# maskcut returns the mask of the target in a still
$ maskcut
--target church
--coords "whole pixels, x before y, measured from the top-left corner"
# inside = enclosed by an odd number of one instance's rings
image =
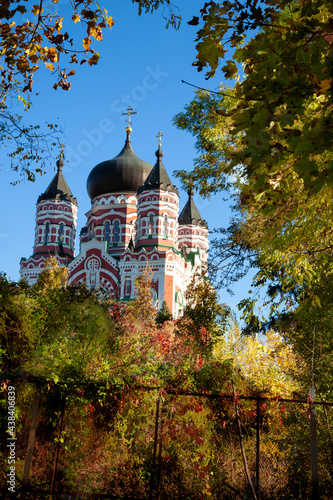
[[[59,265],[69,267],[69,284],[81,282],[89,288],[104,289],[113,299],[130,300],[135,297],[135,279],[147,265],[152,269],[152,295],[157,308],[165,301],[174,317],[179,318],[185,305],[186,289],[194,274],[206,268],[208,254],[208,225],[201,217],[193,199],[193,191],[189,191],[184,208],[180,211],[179,191],[172,183],[162,161],[161,136],[160,132],[155,165],[151,164],[139,158],[132,149],[131,138],[130,108],[125,144],[119,154],[112,159],[101,162],[92,169],[87,180],[87,191],[91,201],[91,208],[87,214],[86,224],[80,231],[80,252],[75,258],[75,242],[78,204],[65,179],[62,170],[64,163],[63,159],[57,160],[57,172],[46,190],[37,200],[35,236],[32,256],[20,260],[20,276],[31,284],[35,283],[48,258],[55,255]]]

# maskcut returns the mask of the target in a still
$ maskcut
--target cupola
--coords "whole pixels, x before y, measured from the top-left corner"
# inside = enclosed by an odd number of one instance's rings
[[[57,162],[57,172],[53,179],[44,193],[39,196],[37,203],[39,203],[44,200],[53,200],[66,201],[78,206],[76,198],[74,198],[62,172],[64,162],[61,157]]]
[[[153,165],[139,158],[132,149],[130,137],[131,127],[126,128],[127,135],[124,147],[118,155],[114,158],[100,163],[93,168],[88,177],[87,182],[87,188],[88,194],[91,200],[99,196],[109,193],[116,193],[121,192],[126,193],[131,192],[136,193],[139,187],[143,185],[153,167]]]

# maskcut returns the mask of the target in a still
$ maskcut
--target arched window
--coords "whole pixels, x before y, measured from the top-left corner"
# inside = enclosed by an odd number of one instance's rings
[[[150,214],[149,217],[149,229],[148,234],[150,235],[154,234],[153,233],[154,218],[153,214]]]
[[[105,236],[104,238],[106,242],[109,242],[110,240],[110,224],[109,222],[105,222],[104,234]]]
[[[163,233],[164,235],[168,235],[168,216],[166,215],[164,216],[163,225]]]
[[[115,221],[114,228],[114,243],[118,243],[119,241],[119,221]]]
[[[62,223],[60,223],[59,228],[59,241],[60,243],[63,239],[64,228],[64,224]]]
[[[49,242],[48,241],[49,233],[49,222],[46,223],[45,232],[45,243]]]
[[[126,279],[125,282],[125,287],[124,296],[126,297],[130,297],[131,295],[131,281],[130,279]]]

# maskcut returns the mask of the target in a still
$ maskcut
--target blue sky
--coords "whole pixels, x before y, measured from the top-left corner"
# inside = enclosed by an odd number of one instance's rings
[[[33,106],[25,116],[27,123],[57,122],[64,132],[65,160],[64,174],[73,194],[77,198],[79,206],[78,233],[85,222],[85,213],[90,209],[90,201],[86,191],[86,180],[90,171],[97,163],[116,156],[122,148],[125,140],[125,119],[122,115],[130,104],[138,114],[133,117],[132,147],[141,159],[154,163],[158,131],[163,133],[164,165],[177,187],[181,188],[179,181],[172,177],[173,170],[182,169],[191,170],[195,156],[194,139],[191,135],[172,126],[172,118],[194,97],[193,88],[180,82],[185,80],[202,87],[214,89],[222,79],[222,72],[208,82],[204,79],[204,73],[198,73],[191,63],[195,60],[195,44],[196,28],[187,24],[203,5],[202,0],[187,1],[181,0],[176,2],[183,19],[180,29],[165,28],[166,21],[162,18],[163,8],[152,14],[137,15],[137,7],[128,0],[105,2],[108,12],[115,20],[113,29],[104,33],[104,39],[95,46],[101,57],[97,66],[75,66],[76,75],[71,79],[72,87],[71,91],[53,90],[54,77],[49,70],[42,68],[35,77],[34,90],[38,95],[32,97]],[[37,178],[36,183],[24,182],[13,187],[9,183],[17,178],[10,172],[9,163],[2,150],[0,161],[1,176],[0,195],[1,222],[0,229],[0,270],[4,272],[13,280],[19,280],[19,262],[21,257],[31,256],[34,236],[36,202],[39,195],[44,192],[55,173],[55,160],[50,159],[46,175]],[[228,203],[222,201],[222,194],[209,200],[204,200],[195,195],[195,201],[203,218],[207,220],[210,228],[228,225],[230,214]],[[249,287],[249,280],[244,280],[235,287],[235,296],[231,297],[222,291],[220,295],[222,300],[233,307],[246,294]],[[70,6],[68,0],[60,0],[57,6],[62,15],[70,15]],[[181,208],[188,198],[185,192],[181,190]],[[84,36],[76,24],[78,40]]]

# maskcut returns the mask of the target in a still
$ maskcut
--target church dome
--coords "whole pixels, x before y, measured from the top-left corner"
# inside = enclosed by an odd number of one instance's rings
[[[129,130],[127,128],[127,137],[122,151],[114,158],[100,163],[93,168],[88,177],[87,182],[87,191],[91,200],[103,194],[121,192],[137,192],[139,187],[143,185],[154,165],[140,159],[134,152],[131,145]]]
[[[45,200],[58,200],[71,202],[77,206],[78,204],[76,199],[72,194],[70,189],[63,175],[62,170],[64,163],[62,158],[57,161],[57,172],[53,179],[44,193],[39,196],[37,202],[38,203]]]

